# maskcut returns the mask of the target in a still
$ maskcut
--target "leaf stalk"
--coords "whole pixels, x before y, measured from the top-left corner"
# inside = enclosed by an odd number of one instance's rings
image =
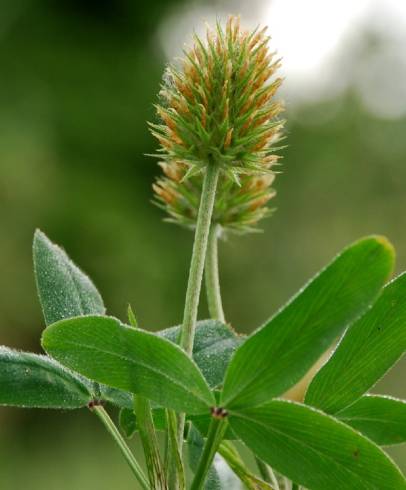
[[[214,207],[216,190],[220,171],[220,169],[215,163],[207,163],[203,185],[196,227],[186,295],[183,320],[179,343],[189,356],[192,355],[200,295],[211,222]],[[180,455],[182,452],[183,438],[185,419],[185,414],[180,414],[178,418],[178,435],[177,433],[178,444]]]
[[[98,417],[101,421],[116,443],[131,469],[143,490],[152,490],[140,466],[128,446],[117,428],[106,411],[102,406],[95,406],[92,410]]]
[[[190,490],[199,490],[203,488],[207,475],[217,451],[225,433],[228,423],[227,418],[221,418],[213,417],[211,421],[205,445],[196,471],[191,485]]]
[[[168,488],[159,450],[158,442],[152,416],[151,406],[149,400],[139,395],[134,395],[134,411],[137,418],[140,436],[144,451],[150,483],[154,490],[168,490]]]

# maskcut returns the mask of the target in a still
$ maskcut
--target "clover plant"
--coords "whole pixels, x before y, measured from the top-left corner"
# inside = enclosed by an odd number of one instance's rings
[[[164,173],[153,186],[157,203],[167,214],[169,220],[193,230],[195,235],[182,324],[152,334],[140,326],[130,307],[127,321],[108,316],[102,298],[91,280],[42,231],[35,232],[33,249],[35,277],[46,328],[41,337],[46,356],[0,348],[0,404],[27,408],[88,409],[100,419],[118,446],[134,474],[139,488],[163,490],[233,489],[241,485],[248,489],[371,490],[406,490],[406,479],[382,447],[406,442],[406,402],[394,398],[368,394],[380,378],[400,359],[406,348],[406,274],[390,280],[394,265],[394,249],[386,238],[372,235],[348,246],[249,337],[237,334],[226,321],[221,301],[217,249],[219,239],[256,230],[260,220],[271,213],[267,203],[274,195],[272,185],[279,159],[275,152],[283,133],[282,102],[274,98],[282,80],[275,75],[281,62],[269,50],[265,30],[244,31],[236,17],[230,17],[224,28],[218,23],[204,41],[195,35],[193,48],[185,50],[183,63],[166,69],[156,109],[158,120],[150,126],[160,145],[157,155]],[[312,370],[317,372],[298,401],[289,400],[285,394]],[[146,464],[140,465],[125,440],[135,435],[142,441]],[[211,319],[197,321],[203,275]],[[256,457],[258,471],[251,470],[241,453],[241,443]],[[107,412],[118,406],[120,430]],[[165,446],[157,432],[164,432]],[[225,479],[225,467],[233,477]]]

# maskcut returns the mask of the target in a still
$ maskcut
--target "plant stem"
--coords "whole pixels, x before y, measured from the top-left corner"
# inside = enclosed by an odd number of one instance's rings
[[[108,414],[102,406],[95,406],[92,410],[99,418],[107,430],[113,438],[117,444],[128,464],[143,490],[152,490],[142,470],[128,446],[115,425]]]
[[[275,489],[275,490],[279,490],[279,484],[277,479],[271,467],[265,463],[259,458],[255,456],[255,460],[258,468],[261,475],[264,480],[265,481],[272,484]]]
[[[206,255],[205,272],[206,293],[210,317],[225,323],[225,317],[222,302],[219,275],[218,252],[219,224],[212,223],[210,230]],[[229,465],[233,471],[248,488],[256,488],[258,483],[257,478],[246,469],[236,449],[230,443],[222,443],[219,448],[219,452]],[[274,490],[279,490],[279,484],[271,468],[256,456],[256,461],[262,477],[265,482],[272,484]]]
[[[167,432],[169,445],[169,449],[171,452],[171,461],[172,467],[169,467],[169,462],[168,464],[170,489],[181,490],[185,490],[186,486],[184,468],[182,458],[178,448],[177,439],[177,424],[176,413],[172,410],[166,410]]]
[[[167,425],[167,429],[165,430],[164,453],[164,466],[166,473],[166,477],[169,485],[169,489],[171,490],[172,487],[171,482],[171,470],[170,466],[171,460],[171,456],[170,451],[171,449],[170,432],[168,424],[168,409],[165,410]]]
[[[206,168],[206,174],[204,179],[197,221],[191,262],[186,296],[183,320],[180,339],[180,346],[190,355],[192,354],[195,330],[202,279],[212,216],[219,173],[219,168],[213,164],[208,164]]]
[[[157,438],[153,421],[151,408],[149,400],[141,396],[137,395],[134,398],[134,409],[137,419],[141,439],[144,451],[150,483],[154,490],[168,490],[168,486],[166,480],[161,460]]]
[[[179,342],[180,346],[186,351],[189,356],[192,355],[199,301],[209,234],[215,199],[217,184],[220,171],[219,167],[210,162],[206,167],[206,173],[204,179],[197,221],[188,281],[185,303],[183,321]],[[182,454],[183,437],[185,420],[184,414],[180,414],[178,418],[178,432],[177,436],[179,452]]]
[[[214,223],[211,226],[208,242],[207,252],[206,256],[205,273],[206,291],[209,311],[211,318],[218,320],[224,323],[225,321],[225,317],[221,299],[219,275],[218,256],[218,243],[219,225]]]
[[[274,490],[279,490],[279,486],[277,486],[277,482],[271,486],[266,480],[262,480],[250,471],[245,465],[237,450],[230,441],[223,441],[219,447],[218,452],[224,459],[230,468],[241,481],[248,490],[255,490],[268,488]]]
[[[215,455],[224,435],[228,423],[226,418],[221,418],[221,419],[213,417],[211,421],[206,441],[199,463],[198,467],[195,473],[193,481],[189,490],[200,490],[203,486],[205,482],[207,474],[213,461]]]

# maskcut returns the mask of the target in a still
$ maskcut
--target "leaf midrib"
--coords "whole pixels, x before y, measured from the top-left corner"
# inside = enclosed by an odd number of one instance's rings
[[[126,361],[135,366],[139,365],[140,366],[155,373],[160,375],[164,378],[170,381],[175,385],[179,387],[187,393],[191,392],[187,389],[185,389],[184,385],[173,379],[163,372],[142,362],[136,362],[130,358],[108,350],[93,347],[86,344],[71,341],[67,340],[64,340],[64,344],[68,344],[74,346],[84,348],[96,353],[99,352],[110,355],[119,359]],[[200,401],[203,402],[206,407],[210,407],[205,400],[192,391],[192,395]],[[210,391],[209,387],[208,389],[209,393]]]
[[[36,364],[32,358],[25,356],[19,359],[14,355],[17,354],[13,352],[14,358],[9,360],[14,364],[20,365],[24,366],[39,370],[40,369],[44,370],[47,373],[57,376],[64,381],[71,382],[80,388],[84,389],[85,393],[91,395],[86,386],[73,374],[68,371],[61,365],[55,364],[55,368],[60,371],[52,370],[52,361],[46,357],[38,356],[39,364]],[[6,361],[0,357],[0,364]]]
[[[363,482],[362,478],[353,471],[346,466],[338,463],[332,458],[328,456],[323,452],[303,442],[291,435],[283,432],[273,427],[270,429],[268,425],[259,420],[253,419],[248,416],[242,415],[241,412],[234,412],[239,417],[251,421],[269,430],[289,439],[306,448],[314,452],[320,457],[325,459],[341,469],[342,468],[349,473],[354,475],[360,482],[363,486]],[[379,490],[379,487],[374,486],[376,490]],[[370,487],[363,487],[367,490]]]
[[[324,272],[328,271],[329,267],[335,264],[335,261],[323,268],[300,289],[296,295],[291,298],[286,305],[281,307],[275,314],[259,331],[270,327],[271,324],[292,308],[296,300],[301,298],[302,293],[306,293],[315,281],[321,277]],[[244,391],[254,383],[256,378],[257,378],[269,368],[263,367],[260,371],[255,373],[255,377],[251,377],[242,387],[240,383],[239,386],[234,392],[235,395],[225,401],[227,404],[231,404],[236,401]],[[307,315],[302,325],[311,323],[318,316],[318,312],[330,301],[326,299],[326,295],[323,295],[323,299],[315,309],[313,304],[313,311],[310,312],[311,308],[307,309]],[[345,320],[343,329],[355,321],[362,316],[362,312],[353,313]],[[340,289],[347,282],[349,275],[347,270],[347,274],[340,278]],[[286,339],[287,338],[283,338],[277,350],[284,352],[283,345]],[[370,255],[375,254],[376,250],[370,250],[364,260],[366,260]],[[343,256],[342,252],[334,261]],[[355,269],[359,269],[359,265],[355,265]],[[353,272],[354,266],[353,266],[350,271]]]
[[[253,384],[254,384],[257,378],[261,376],[264,372],[269,371],[269,366],[264,366],[258,371],[256,371],[255,376],[251,377],[243,386],[239,385],[239,389],[235,391],[235,395],[226,402],[229,404],[236,400],[237,398]],[[327,302],[325,298],[313,313],[308,312],[305,322],[303,322],[301,329],[305,328],[308,329],[308,325],[314,322],[318,312],[318,311],[322,310]],[[272,328],[271,326],[273,322],[277,321],[280,315],[284,314],[287,310],[287,308],[293,308],[289,305],[293,304],[293,299],[292,302],[287,304],[286,309],[282,310],[273,317],[262,329],[268,328]],[[286,334],[281,340],[277,348],[274,353],[274,357],[278,358],[279,353],[283,354],[287,352],[284,348],[286,341]],[[348,319],[345,324],[348,325],[349,321]],[[251,337],[252,339],[255,337]]]
[[[371,417],[362,417],[354,416],[356,417],[348,416],[343,417],[338,414],[337,413],[337,417],[341,420],[357,421],[374,422],[385,424],[399,425],[401,426],[403,425],[406,429],[406,424],[404,423],[399,422],[391,420],[384,419]]]

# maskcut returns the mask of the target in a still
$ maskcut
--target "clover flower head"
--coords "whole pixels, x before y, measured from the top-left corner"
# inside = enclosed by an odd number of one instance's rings
[[[218,22],[214,30],[208,28],[205,42],[195,35],[193,47],[184,51],[184,58],[180,67],[169,66],[165,72],[160,93],[160,102],[156,107],[159,124],[151,124],[151,131],[160,143],[159,155],[164,176],[153,185],[159,203],[170,214],[171,220],[193,227],[196,219],[205,167],[210,164],[220,166],[221,172],[213,218],[225,228],[248,232],[262,217],[270,213],[264,206],[274,194],[270,187],[274,177],[273,167],[278,161],[275,144],[280,139],[284,122],[279,116],[283,109],[283,103],[274,97],[283,79],[274,76],[281,62],[268,48],[269,38],[266,34],[266,29],[256,29],[250,32],[241,29],[238,17],[230,16],[224,30]]]

